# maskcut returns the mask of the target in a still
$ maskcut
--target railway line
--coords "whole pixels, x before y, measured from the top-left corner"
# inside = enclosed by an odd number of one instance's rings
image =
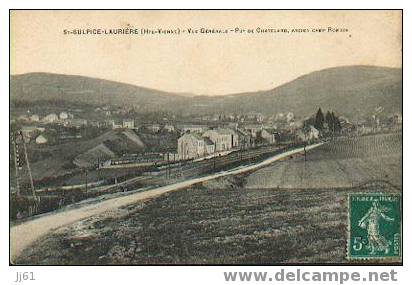
[[[191,160],[161,164],[153,167],[152,171],[129,178],[121,182],[116,182],[113,184],[100,185],[92,182],[86,185],[78,185],[74,187],[67,186],[54,188],[46,188],[34,190],[31,195],[21,196],[17,197],[12,195],[12,206],[13,210],[12,219],[18,219],[18,216],[27,217],[55,210],[66,205],[75,203],[86,199],[93,198],[98,196],[120,192],[126,192],[141,188],[154,188],[168,185],[204,175],[216,173],[240,166],[245,166],[260,162],[266,157],[276,155],[291,149],[295,149],[303,145],[288,144],[283,146],[275,145],[262,146],[252,149],[238,149],[226,155],[218,155],[205,159],[195,161]],[[26,209],[35,204],[36,208]]]
[[[175,191],[189,187],[195,184],[230,175],[234,175],[255,170],[259,168],[267,166],[276,161],[290,156],[305,151],[304,147],[297,147],[271,156],[261,162],[238,168],[210,174],[195,178],[185,180],[164,186],[106,200],[85,205],[78,208],[70,209],[52,214],[46,215],[31,219],[25,222],[12,226],[10,230],[10,257],[12,262],[15,262],[17,257],[31,244],[38,239],[53,230],[62,226],[68,225],[76,221],[100,214],[107,211],[132,204],[142,200],[153,198],[169,192]],[[323,142],[305,147],[307,150],[315,148],[323,144]]]

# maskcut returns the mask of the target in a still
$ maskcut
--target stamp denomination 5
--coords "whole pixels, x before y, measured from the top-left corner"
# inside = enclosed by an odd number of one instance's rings
[[[347,255],[348,259],[394,258],[401,258],[401,213],[400,194],[349,194],[349,235]]]

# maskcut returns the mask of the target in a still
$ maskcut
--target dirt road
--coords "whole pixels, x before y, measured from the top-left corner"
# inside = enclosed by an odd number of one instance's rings
[[[233,175],[254,170],[268,165],[278,160],[296,153],[302,152],[303,148],[292,150],[274,156],[259,163],[213,174],[202,177],[196,178],[173,184],[125,196],[115,198],[78,208],[39,217],[21,224],[11,227],[10,232],[10,257],[12,263],[20,255],[22,251],[35,241],[46,234],[55,229],[92,216],[98,214],[132,204],[138,201],[152,198],[168,192],[175,191],[192,185],[228,175]],[[323,144],[324,143],[320,143],[306,147],[307,151]]]

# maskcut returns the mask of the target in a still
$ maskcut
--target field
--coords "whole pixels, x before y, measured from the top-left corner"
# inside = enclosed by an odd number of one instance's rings
[[[51,185],[53,186],[72,183],[76,184],[80,183],[79,179],[73,177],[78,176],[81,169],[74,164],[86,167],[93,165],[103,158],[107,158],[118,154],[118,148],[121,146],[125,152],[127,150],[139,152],[144,146],[141,141],[137,141],[139,137],[131,131],[124,131],[121,133],[115,130],[110,130],[93,139],[83,140],[45,147],[32,144],[27,144],[34,183],[36,188],[40,188]],[[113,150],[108,148],[108,146],[116,146]]]
[[[291,190],[287,191],[269,190],[248,190],[230,189],[220,190],[197,188],[177,192],[152,200],[82,221],[61,229],[39,241],[30,249],[26,250],[16,262],[19,264],[253,264],[294,263],[308,262],[325,263],[345,263],[347,228],[347,194],[355,190],[318,190],[315,195],[312,190]],[[389,187],[383,191],[392,191]],[[364,188],[356,191],[366,191]]]
[[[384,134],[378,135],[350,138],[339,138],[326,144],[312,152],[308,152],[306,162],[303,156],[288,160],[283,161],[255,172],[248,177],[245,188],[308,188],[339,187],[350,187],[371,180],[382,179],[398,186],[402,185],[402,134]]]
[[[53,146],[49,146],[46,148],[32,144],[28,145],[29,157],[31,164],[32,172],[34,180],[40,180],[46,177],[57,177],[72,172],[75,166],[72,164],[72,160],[78,155],[102,143],[106,140],[111,139],[116,136],[115,131],[109,131],[93,139],[75,142],[71,142]],[[34,160],[32,159],[36,156],[38,159]]]
[[[302,156],[279,162],[256,172],[209,182],[184,190],[178,191],[87,219],[59,229],[38,241],[18,258],[17,264],[248,264],[311,263],[346,263],[347,217],[347,198],[349,193],[360,192],[399,192],[401,184],[401,135],[387,135],[341,139],[307,153],[306,167],[312,171],[306,178],[308,187],[303,187],[296,165],[306,164]],[[289,183],[280,184],[288,187],[273,187],[261,177],[261,184],[256,183],[251,187],[251,176],[256,181],[256,175],[271,168],[270,174],[278,171],[277,164],[284,164]],[[350,172],[350,166],[360,162],[356,171]],[[335,163],[346,165],[346,168],[337,168]],[[345,179],[338,179],[336,175],[342,175]],[[356,174],[356,180],[349,176]],[[328,163],[320,168],[320,163]],[[322,179],[322,185],[316,179]]]

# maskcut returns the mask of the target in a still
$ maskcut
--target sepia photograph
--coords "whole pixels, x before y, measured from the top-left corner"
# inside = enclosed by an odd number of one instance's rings
[[[402,10],[10,10],[9,139],[9,256],[11,265],[384,265],[402,265],[403,259],[403,173],[403,37]]]

